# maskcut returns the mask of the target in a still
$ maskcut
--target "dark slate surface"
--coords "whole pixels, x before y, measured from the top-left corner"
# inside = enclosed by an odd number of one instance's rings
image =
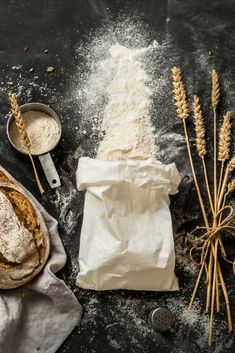
[[[182,176],[182,181],[179,194],[172,200],[172,211],[177,257],[176,273],[180,279],[180,293],[153,293],[120,291],[116,292],[97,293],[78,289],[74,284],[76,273],[76,259],[78,252],[79,236],[82,220],[83,196],[76,191],[75,180],[75,172],[78,158],[83,153],[93,156],[95,143],[88,128],[88,134],[84,137],[80,132],[81,118],[75,96],[68,100],[68,91],[79,64],[77,49],[81,41],[85,40],[87,33],[101,26],[103,21],[115,21],[118,16],[128,15],[139,20],[149,28],[149,40],[156,39],[160,42],[169,35],[171,40],[168,46],[167,56],[162,59],[162,69],[166,70],[176,64],[181,66],[185,74],[185,79],[190,95],[197,91],[204,99],[210,95],[209,72],[212,67],[216,67],[222,78],[222,91],[223,101],[219,110],[231,108],[235,96],[234,79],[235,34],[234,29],[235,5],[234,1],[177,0],[132,0],[128,1],[108,0],[42,0],[20,1],[0,0],[0,65],[1,69],[0,88],[1,105],[0,114],[0,163],[36,196],[50,213],[59,219],[61,236],[68,254],[68,262],[65,268],[59,275],[64,279],[74,292],[84,308],[84,314],[80,326],[76,328],[58,352],[121,353],[188,352],[231,352],[235,350],[234,337],[226,332],[225,305],[222,301],[222,312],[216,315],[214,345],[208,350],[206,341],[208,324],[208,317],[203,313],[204,297],[203,286],[191,316],[187,312],[187,307],[193,287],[197,269],[191,266],[187,251],[188,246],[185,240],[186,232],[202,221],[189,168],[186,151],[183,145],[175,147],[181,149],[180,157],[175,160],[170,154],[163,154],[162,159],[165,163],[175,161]],[[62,119],[63,129],[62,141],[53,154],[63,185],[59,190],[49,190],[39,165],[40,174],[46,189],[46,194],[41,198],[36,189],[30,164],[16,155],[9,146],[5,133],[6,117],[9,112],[7,97],[9,90],[17,92],[21,103],[36,101],[51,105]],[[149,328],[147,322],[149,311],[160,305],[168,305],[174,312],[178,323],[176,333],[164,335],[156,333]],[[159,114],[167,117],[164,128],[166,132],[174,131],[180,134],[182,126],[176,119],[169,88],[163,98],[155,98],[161,108]],[[235,281],[230,267],[224,265],[225,277],[231,299],[234,321],[235,317],[234,293]],[[53,74],[47,74],[46,66],[54,66],[56,70]],[[207,103],[203,108],[206,116],[211,117]],[[9,68],[18,64],[23,65],[19,70],[13,71]],[[7,87],[7,81],[14,81],[13,87]],[[164,141],[160,142],[160,149],[166,148]],[[208,118],[207,129],[211,130],[211,122]],[[30,48],[27,53],[22,50],[26,45]],[[45,48],[49,49],[49,55],[42,53]],[[34,68],[34,73],[29,73],[30,66]],[[209,133],[209,151],[212,147]],[[188,126],[192,132],[192,122]],[[230,249],[232,243],[228,241]]]

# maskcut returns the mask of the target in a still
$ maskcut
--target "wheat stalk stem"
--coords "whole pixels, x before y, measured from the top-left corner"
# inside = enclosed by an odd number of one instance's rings
[[[216,210],[217,194],[217,160],[216,143],[216,111],[214,108],[214,209],[216,214],[217,208]]]
[[[218,191],[217,196],[217,198],[220,193],[222,184],[222,180],[224,172],[224,169],[225,161],[221,161],[220,177],[219,178]]]
[[[226,306],[227,316],[228,324],[228,328],[229,332],[232,332],[233,329],[232,324],[232,319],[230,305],[229,299],[226,286],[223,277],[222,272],[219,265],[218,266],[218,272],[221,285],[225,300]]]
[[[206,261],[206,260],[208,253],[210,244],[208,243],[205,253],[204,258],[202,262],[200,270],[198,274],[197,279],[195,283],[195,284],[192,296],[191,295],[191,299],[189,304],[188,309],[191,310],[193,303],[195,299],[198,288],[201,278]]]
[[[205,312],[207,313],[209,310],[210,305],[211,291],[211,285],[212,273],[213,259],[213,255],[211,250],[210,252],[209,260],[208,275],[208,279],[207,292],[206,307]]]
[[[220,311],[220,306],[219,291],[219,280],[218,271],[217,269],[216,282],[216,303],[217,313],[221,312]],[[220,245],[220,242],[219,243]]]
[[[219,262],[217,261],[217,265],[219,280],[221,284],[222,289],[225,300],[226,306],[227,315],[228,327],[229,332],[231,332],[233,328],[232,327],[232,319],[231,312],[230,303],[227,290],[223,277]],[[213,256],[215,260],[215,248],[213,242],[211,242],[211,251],[213,252]],[[214,321],[210,321],[210,330],[212,330],[213,322]],[[212,337],[211,335],[211,339],[212,341]]]
[[[215,213],[215,212],[212,199],[210,189],[209,183],[208,179],[207,170],[204,157],[201,158],[202,162],[203,168],[205,180],[207,192],[210,204],[210,205],[212,212],[213,216]]]
[[[215,214],[217,210],[217,205],[216,207],[217,201],[217,142],[217,120],[216,111],[219,101],[220,92],[218,75],[215,70],[212,70],[212,90],[211,101],[213,110],[214,120],[214,206]]]
[[[203,201],[201,194],[200,189],[196,175],[193,161],[189,141],[187,130],[186,122],[184,118],[182,121],[183,121],[184,132],[187,146],[188,154],[190,162],[192,173],[194,180],[195,185],[199,201],[200,206],[205,224],[208,229],[209,229],[209,224],[205,209]]]
[[[217,237],[215,241],[214,260],[214,265],[213,282],[212,291],[211,304],[210,323],[210,328],[208,341],[208,345],[211,346],[212,342],[213,326],[214,311],[215,301],[216,286],[217,268],[217,264],[218,246],[218,240]]]

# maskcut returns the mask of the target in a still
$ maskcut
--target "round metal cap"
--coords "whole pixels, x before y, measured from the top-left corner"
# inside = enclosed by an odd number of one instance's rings
[[[163,307],[159,308],[157,308],[151,311],[150,315],[149,316],[149,324],[157,331],[163,332],[166,331],[170,330],[173,326],[175,322],[175,318],[173,314],[170,309]]]

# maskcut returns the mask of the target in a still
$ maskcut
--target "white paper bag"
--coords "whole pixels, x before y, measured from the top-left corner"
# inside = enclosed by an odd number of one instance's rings
[[[79,263],[80,269],[76,283],[80,287],[88,289],[101,290],[121,289],[167,291],[178,290],[178,282],[174,274],[175,258],[171,218],[168,194],[175,194],[180,180],[178,172],[174,164],[163,165],[159,162],[143,161],[104,161],[83,157],[79,161],[77,172],[77,184],[79,190],[86,190],[83,222],[80,241]]]

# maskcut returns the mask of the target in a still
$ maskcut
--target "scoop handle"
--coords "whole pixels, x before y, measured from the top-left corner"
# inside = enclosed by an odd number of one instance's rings
[[[51,153],[45,153],[47,154],[40,155],[39,158],[41,165],[45,174],[47,180],[51,188],[55,188],[60,186],[61,184],[59,176],[54,164],[53,160],[50,154]]]

